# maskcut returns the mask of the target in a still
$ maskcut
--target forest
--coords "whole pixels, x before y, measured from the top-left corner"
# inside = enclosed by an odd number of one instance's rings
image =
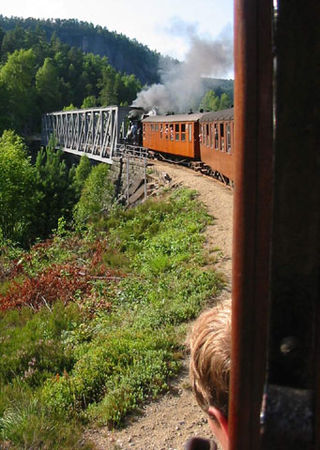
[[[146,46],[138,42],[123,35],[99,26],[95,26],[91,23],[83,22],[73,19],[66,20],[58,19],[41,20],[32,18],[24,19],[15,17],[9,18],[0,15],[0,28],[9,33],[6,39],[10,39],[11,33],[15,34],[15,29],[26,30],[33,32],[38,29],[42,30],[47,40],[50,41],[53,35],[69,46],[77,48],[86,53],[92,53],[102,57],[106,56],[110,64],[118,71],[130,74],[134,74],[143,84],[152,84],[160,81],[159,76],[159,66],[165,65],[167,61],[172,59],[161,55],[157,52],[151,50]]]
[[[83,52],[60,41],[55,35],[48,42],[43,29],[38,28],[34,31],[17,28],[6,33],[0,31],[1,50],[0,55],[0,133],[10,128],[26,136],[40,131],[41,115],[46,112],[61,110],[65,107],[72,105],[77,108],[114,104],[127,104],[132,102],[141,88],[141,82],[132,74],[128,75],[120,72],[110,65],[106,57]]]

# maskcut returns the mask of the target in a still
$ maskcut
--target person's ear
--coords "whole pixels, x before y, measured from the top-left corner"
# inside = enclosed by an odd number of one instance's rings
[[[209,423],[213,433],[215,435],[222,445],[223,449],[227,449],[229,441],[228,432],[228,422],[226,417],[222,414],[220,410],[212,406],[210,406],[208,410],[209,419]]]

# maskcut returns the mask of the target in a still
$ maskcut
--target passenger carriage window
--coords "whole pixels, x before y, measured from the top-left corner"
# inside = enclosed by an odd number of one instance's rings
[[[174,139],[174,133],[173,128],[174,130],[173,124],[170,124],[170,140],[173,141]]]
[[[210,135],[210,148],[213,148],[213,143],[214,129],[213,124],[210,124],[210,129],[209,127]]]
[[[224,151],[224,123],[220,123],[220,150],[223,151]]]
[[[179,141],[179,124],[175,124],[175,140],[178,141]]]
[[[154,129],[154,124],[151,124],[151,131],[155,130]]]
[[[165,139],[168,140],[168,136],[169,132],[168,124],[165,124]]]
[[[227,123],[226,125],[226,129],[227,145],[227,150],[226,148],[227,153],[231,153],[231,134],[230,123]]]
[[[185,141],[186,139],[186,124],[181,124],[181,141]]]
[[[155,124],[155,131],[158,131],[159,129],[159,124]]]
[[[192,142],[192,124],[189,124],[188,127],[188,132],[189,142]]]
[[[162,139],[163,133],[163,126],[164,125],[160,124],[160,139]]]
[[[218,128],[216,122],[214,125],[214,132],[215,138],[214,136],[215,142],[215,148],[217,151],[219,147],[219,143]]]
[[[208,148],[209,144],[209,125],[207,122],[206,127],[206,145]]]

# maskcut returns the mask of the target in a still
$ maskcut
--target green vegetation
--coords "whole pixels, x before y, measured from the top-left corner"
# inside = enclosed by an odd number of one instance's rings
[[[145,84],[159,83],[159,68],[179,63],[171,58],[162,56],[136,41],[101,27],[75,20],[48,20],[7,18],[0,15],[0,134],[6,129],[12,129],[25,136],[40,132],[40,114],[64,109],[87,108],[112,105],[130,105]],[[202,79],[208,97],[203,98],[201,106],[204,110],[212,110],[228,108],[233,102],[233,80]],[[198,109],[199,105],[198,101],[189,108]]]
[[[150,200],[132,210],[114,209],[86,220],[80,234],[65,230],[64,224],[60,220],[57,235],[51,240],[34,246],[28,251],[18,251],[11,243],[3,244],[0,258],[4,269],[0,279],[0,354],[2,362],[0,370],[0,443],[5,442],[15,448],[90,448],[80,439],[82,427],[90,423],[118,426],[129,412],[136,410],[145,402],[158,396],[168,389],[170,378],[177,373],[184,348],[185,324],[196,315],[217,292],[221,284],[219,277],[207,267],[202,247],[204,229],[212,220],[198,201],[194,192],[178,189],[161,200]],[[85,181],[80,202],[86,200],[90,206],[91,199],[85,195],[86,187],[101,183],[97,165]]]
[[[88,222],[88,221],[95,222],[108,213],[114,199],[114,186],[110,181],[109,176],[109,167],[106,163],[93,167],[89,174],[84,165],[87,164],[84,159],[82,168],[86,169],[80,177],[80,171],[82,167],[78,166],[77,178],[75,178],[75,186],[77,186],[83,175],[86,175],[86,179],[84,183],[80,199],[74,210],[74,218],[77,225],[80,226]]]
[[[109,62],[106,56],[101,56],[90,53],[84,53],[79,49],[63,43],[53,33],[49,41],[44,29],[39,26],[25,29],[18,26],[3,33],[0,28],[0,135],[6,129],[10,128],[25,135],[40,131],[40,124],[41,114],[52,111],[60,110],[71,104],[76,108],[98,106],[106,106],[112,104],[129,104],[136,98],[137,92],[141,90],[142,84],[135,75],[117,71]],[[10,21],[0,16],[0,24],[8,25]]]
[[[11,131],[5,131],[0,139],[0,233],[4,238],[19,242],[25,242],[30,234],[33,220],[33,211],[39,200],[36,190],[36,170],[32,166],[29,158],[27,154],[25,145],[20,137],[16,135]]]
[[[2,45],[3,51],[11,53],[17,42],[23,41],[25,35],[28,34],[28,43],[32,43],[36,42],[33,37],[35,33],[42,38],[46,37],[49,41],[57,38],[66,44],[71,47],[75,47],[87,53],[95,53],[103,57],[107,57],[111,65],[118,71],[129,74],[133,74],[144,84],[152,84],[160,81],[158,72],[159,64],[162,59],[170,59],[161,57],[159,53],[151,50],[146,46],[121,34],[109,30],[103,27],[84,22],[80,22],[75,19],[63,20],[58,19],[50,20],[42,20],[31,18],[24,19],[15,17],[13,18],[4,17],[0,15],[0,27],[6,32],[3,37]],[[0,45],[1,43],[1,32],[0,34]]]
[[[54,143],[50,142],[47,148],[39,151],[34,165],[32,165],[31,160],[27,153],[27,149],[22,139],[12,131],[5,131],[0,139],[0,236],[26,247],[36,239],[48,237],[53,229],[57,228],[59,218],[63,217],[67,220],[71,219],[74,205],[79,198],[82,185],[89,171],[87,162],[82,162],[76,170],[72,167],[70,171],[63,160],[62,151],[54,151]]]
[[[200,103],[200,107],[199,108],[204,110],[205,111],[214,111],[226,109],[230,108],[232,104],[232,102],[229,96],[225,93],[221,93],[221,97],[217,96],[213,90],[208,90],[202,99]]]

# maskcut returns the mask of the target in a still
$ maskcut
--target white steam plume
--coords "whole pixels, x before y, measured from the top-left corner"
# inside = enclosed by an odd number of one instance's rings
[[[232,41],[231,37],[224,36],[219,39],[211,41],[194,36],[191,39],[191,45],[184,62],[172,65],[169,69],[161,73],[161,84],[155,84],[139,93],[133,105],[142,107],[147,111],[155,106],[160,114],[168,112],[187,112],[190,107],[197,107],[204,93],[205,89],[203,82],[203,77],[207,76],[222,77],[227,75],[233,67],[233,58]]]

